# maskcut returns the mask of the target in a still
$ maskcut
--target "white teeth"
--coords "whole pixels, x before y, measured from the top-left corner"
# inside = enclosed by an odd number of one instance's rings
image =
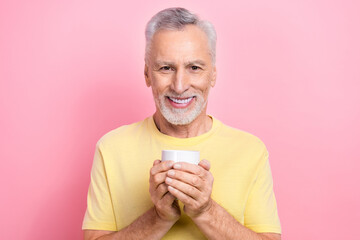
[[[190,102],[193,97],[192,97],[185,99],[178,99],[170,97],[169,97],[171,101],[176,102],[174,103],[185,104],[189,102]]]

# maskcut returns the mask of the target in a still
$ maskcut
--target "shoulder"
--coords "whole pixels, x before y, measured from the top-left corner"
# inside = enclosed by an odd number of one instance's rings
[[[257,136],[253,134],[246,131],[229,126],[223,123],[220,123],[221,127],[218,132],[217,135],[219,138],[219,140],[236,149],[238,149],[246,152],[251,154],[252,153],[256,155],[268,155],[268,152],[266,146],[262,140]]]
[[[148,118],[144,119],[144,120],[130,124],[124,125],[110,131],[105,134],[98,140],[97,145],[99,147],[110,147],[128,142],[137,137],[139,134],[144,132],[147,128],[147,122]]]
[[[261,139],[257,136],[253,134],[246,131],[229,126],[223,123],[222,122],[222,127],[220,133],[224,138],[227,138],[232,139],[236,142],[243,144],[249,145],[253,145],[257,147],[265,147],[265,145]]]

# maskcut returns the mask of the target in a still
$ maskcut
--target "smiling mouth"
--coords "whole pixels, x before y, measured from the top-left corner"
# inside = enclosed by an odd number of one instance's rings
[[[194,97],[184,98],[180,98],[182,99],[178,98],[168,97],[168,99],[169,99],[173,102],[179,104],[186,104],[190,102]]]

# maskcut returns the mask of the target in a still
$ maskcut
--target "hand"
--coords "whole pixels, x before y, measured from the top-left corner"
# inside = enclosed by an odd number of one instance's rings
[[[171,194],[178,199],[184,204],[184,212],[191,218],[196,217],[207,211],[211,208],[212,204],[211,193],[212,193],[213,177],[211,173],[209,172],[210,168],[210,164],[207,160],[203,160],[197,165],[186,163],[177,163],[173,165],[174,169],[167,172],[167,176],[165,182],[168,186],[168,189]]]
[[[176,222],[180,217],[181,213],[180,208],[178,202],[173,195],[168,192],[167,186],[165,182],[166,175],[168,170],[171,169],[174,163],[171,161],[166,161],[162,162],[159,160],[155,160],[153,166],[150,170],[150,177],[149,181],[150,185],[149,190],[151,197],[151,199],[154,204],[155,210],[158,216],[163,220],[172,222]]]

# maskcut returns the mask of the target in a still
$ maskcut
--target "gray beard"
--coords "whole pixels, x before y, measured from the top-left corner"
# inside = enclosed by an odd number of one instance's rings
[[[189,108],[171,108],[166,106],[166,99],[165,95],[158,97],[161,99],[154,99],[159,107],[161,113],[166,120],[170,123],[174,125],[187,125],[194,121],[200,114],[204,109],[206,105],[207,101],[208,100],[205,101],[203,97],[199,95],[196,95],[196,100],[194,108],[190,111]]]

